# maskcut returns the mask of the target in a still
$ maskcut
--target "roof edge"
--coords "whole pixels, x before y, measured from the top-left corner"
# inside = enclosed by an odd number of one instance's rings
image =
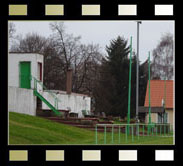
[[[8,52],[8,54],[36,54],[44,56],[43,54],[30,52]]]

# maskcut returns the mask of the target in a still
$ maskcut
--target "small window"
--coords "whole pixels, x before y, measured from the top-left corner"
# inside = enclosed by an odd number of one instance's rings
[[[163,117],[164,123],[168,123],[168,113],[166,111],[164,114],[164,119]]]
[[[41,82],[42,80],[42,63],[38,62],[38,72],[37,70],[38,74],[38,78]]]
[[[158,113],[158,123],[162,123],[162,114],[160,113]]]
[[[158,113],[158,123],[168,123],[168,113],[166,111],[165,113],[161,114],[163,113]]]

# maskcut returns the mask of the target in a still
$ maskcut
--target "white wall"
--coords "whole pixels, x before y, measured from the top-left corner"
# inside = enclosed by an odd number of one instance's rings
[[[71,112],[75,113],[79,113],[78,114],[79,117],[83,117],[82,113],[82,109],[83,110],[91,111],[91,98],[86,96],[83,96],[75,94],[67,95],[69,94],[57,94],[57,97],[62,101],[58,103],[58,109],[61,110],[68,110],[69,107],[71,111]],[[54,107],[54,98],[47,92],[43,92],[42,94],[45,99],[47,99]],[[49,107],[47,107],[47,105],[42,102],[42,109],[49,109]]]
[[[151,113],[151,122],[154,123],[158,123],[158,117],[157,113]],[[145,119],[145,123],[149,123],[149,114],[147,112]]]
[[[38,62],[42,63],[42,68],[44,67],[43,56],[39,54],[29,53],[9,53],[8,56],[8,91],[9,89],[8,96],[8,103],[9,111],[15,112],[24,113],[32,115],[36,115],[36,98],[33,94],[33,90],[24,89],[23,88],[19,88],[19,66],[20,62],[24,62],[28,61],[31,62],[31,75],[38,79]],[[92,111],[91,110],[90,106],[91,100],[91,98],[83,95],[71,94],[72,95],[64,94],[57,94],[57,96],[61,101],[58,105],[58,109],[61,110],[71,110],[71,112],[78,113],[78,117],[82,117],[82,110]],[[43,96],[45,98],[54,106],[54,98],[47,92],[43,92],[41,86],[40,87],[38,83],[38,90]],[[43,102],[42,107],[44,109],[50,109]],[[32,80],[31,84],[31,88],[33,89],[34,87],[34,83]],[[42,70],[42,80],[43,78],[43,73],[44,73],[43,69]]]
[[[174,125],[174,121],[173,118],[174,120],[173,114],[173,110],[166,110],[166,113],[168,113],[167,117],[168,115],[167,119],[168,117],[167,121],[168,120],[167,124],[168,123],[172,125]],[[158,123],[158,113],[151,113],[151,121],[154,123]],[[149,115],[148,112],[145,118],[145,123],[148,123],[149,119]]]
[[[14,87],[8,87],[8,111],[11,112],[23,113],[26,114],[36,116],[36,100],[37,102],[36,98],[33,93],[33,90],[29,89],[26,89]]]
[[[38,78],[38,62],[42,63],[42,69],[44,65],[43,59],[43,55],[31,53],[9,53],[8,56],[8,86],[19,87],[19,63],[21,62],[30,61],[31,63],[31,75],[35,77],[36,78]],[[31,83],[31,89],[34,86],[33,81]],[[42,70],[42,78],[43,76],[43,68]]]

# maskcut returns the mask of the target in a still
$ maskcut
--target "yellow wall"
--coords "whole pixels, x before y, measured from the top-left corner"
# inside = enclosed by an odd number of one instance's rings
[[[157,123],[157,117],[158,119],[157,114],[158,113],[151,113],[151,122],[153,123]],[[145,123],[148,123],[149,121],[149,114],[147,114],[145,118]]]
[[[174,122],[174,119],[173,110],[166,110],[166,111],[168,114],[168,124],[169,122],[172,126]]]
[[[174,122],[174,119],[173,110],[166,110],[166,111],[168,114],[168,124],[169,122],[172,126]],[[156,113],[151,113],[151,120],[153,123],[157,123],[158,121],[158,114]],[[149,121],[149,115],[148,112],[145,118],[145,123],[148,123]]]

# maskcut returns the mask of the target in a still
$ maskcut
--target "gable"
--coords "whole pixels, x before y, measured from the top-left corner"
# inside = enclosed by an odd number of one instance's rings
[[[162,107],[162,98],[163,100],[166,93],[165,107],[168,108],[173,108],[173,80],[166,80],[166,91],[165,88],[165,81],[163,80],[151,80],[150,83],[150,87],[151,107]],[[145,102],[144,106],[147,107],[149,106],[149,81],[147,84],[146,93]]]

